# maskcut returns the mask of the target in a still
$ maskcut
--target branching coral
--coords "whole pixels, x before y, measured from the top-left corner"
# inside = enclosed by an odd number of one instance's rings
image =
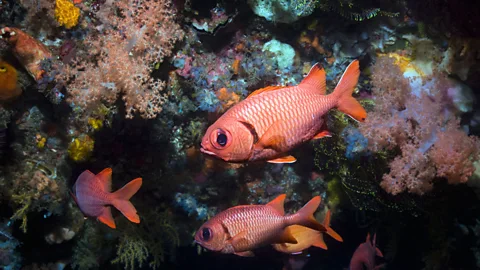
[[[127,224],[128,228],[126,232],[121,236],[119,244],[117,248],[117,257],[111,263],[120,263],[124,265],[126,269],[136,269],[136,264],[142,267],[143,263],[149,261],[149,267],[156,270],[164,260],[166,255],[174,255],[168,251],[179,245],[179,236],[176,229],[173,224],[172,218],[168,212],[158,212],[158,209],[154,209],[142,218],[142,223],[138,226]]]

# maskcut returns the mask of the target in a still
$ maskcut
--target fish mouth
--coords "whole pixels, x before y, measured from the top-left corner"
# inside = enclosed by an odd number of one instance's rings
[[[203,146],[203,145],[202,143],[200,150],[201,152],[209,155],[215,156],[217,155],[213,152],[206,150]]]

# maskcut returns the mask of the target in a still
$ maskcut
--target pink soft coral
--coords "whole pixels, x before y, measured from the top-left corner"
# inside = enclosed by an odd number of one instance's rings
[[[469,136],[463,131],[459,129],[458,120],[450,108],[446,96],[446,89],[449,82],[444,76],[437,74],[421,87],[420,96],[412,95],[410,85],[392,59],[387,57],[379,57],[374,69],[373,83],[374,87],[373,93],[376,98],[376,106],[374,111],[370,112],[366,122],[360,126],[360,130],[369,140],[369,149],[375,151],[399,149],[400,153],[390,164],[390,171],[384,175],[381,185],[386,191],[394,195],[406,191],[418,194],[424,194],[432,189],[434,179],[438,177],[445,177],[450,184],[466,182],[474,172],[473,161],[479,158],[478,139],[473,136]]]
[[[69,67],[65,68],[62,80],[66,83],[70,101],[76,110],[87,113],[98,106],[100,102],[112,107],[119,97],[123,100],[126,108],[126,118],[132,118],[135,113],[139,113],[143,118],[154,118],[162,109],[165,98],[161,92],[164,86],[164,82],[154,79],[151,75],[155,66],[160,64],[171,52],[176,41],[183,38],[183,31],[175,21],[175,13],[170,0],[141,0],[135,1],[120,0],[116,1],[107,1],[94,16],[103,23],[101,27],[92,28],[84,42],[86,46],[77,53],[78,57]]]

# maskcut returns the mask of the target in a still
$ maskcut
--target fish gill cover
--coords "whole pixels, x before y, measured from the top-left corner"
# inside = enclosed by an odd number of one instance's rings
[[[427,0],[423,1],[311,0],[234,0],[230,1],[202,0],[0,0],[0,195],[0,269],[317,269],[341,269],[360,267],[359,261],[387,269],[479,269],[480,150],[479,71],[478,7],[473,1]],[[239,222],[245,215],[224,215],[242,209],[264,209],[269,215],[248,215],[249,223]],[[285,223],[265,220],[272,216],[283,219]],[[252,243],[253,250],[239,250]],[[305,234],[317,237],[314,243]]]

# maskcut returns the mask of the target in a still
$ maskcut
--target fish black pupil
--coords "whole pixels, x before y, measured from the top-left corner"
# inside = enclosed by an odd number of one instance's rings
[[[227,136],[223,133],[218,133],[217,138],[217,143],[221,146],[225,146],[227,142]]]
[[[211,236],[210,231],[210,229],[206,228],[204,228],[202,232],[202,236],[205,241],[208,241],[209,240]]]

